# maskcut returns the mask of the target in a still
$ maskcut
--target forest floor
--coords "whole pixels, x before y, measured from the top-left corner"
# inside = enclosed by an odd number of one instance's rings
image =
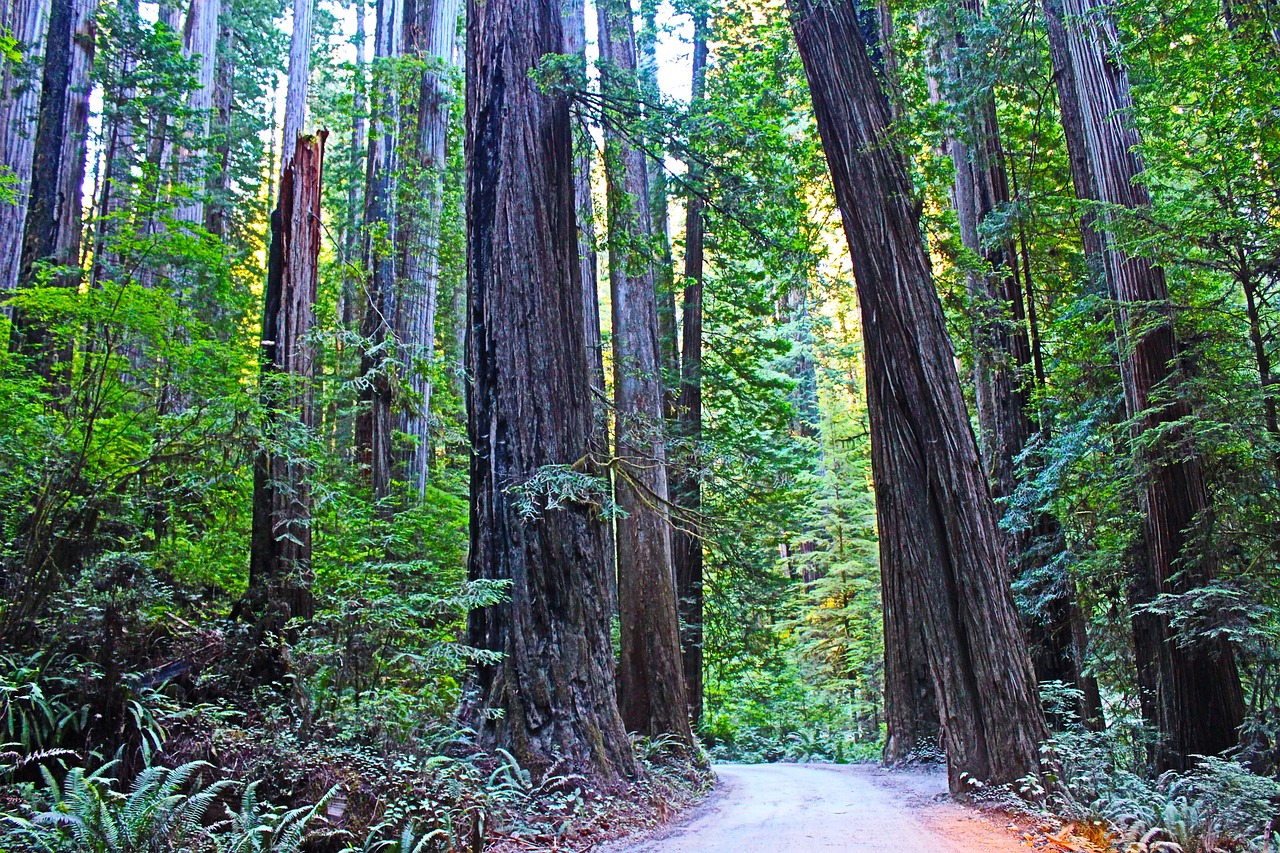
[[[867,765],[767,764],[763,765],[717,765],[717,789],[711,798],[676,822],[640,840],[633,838],[604,847],[605,853],[808,853],[812,851],[848,851],[852,853],[1025,853],[1029,850],[1091,852],[1086,844],[1055,823],[1004,810],[961,805],[948,797],[945,773],[940,769],[885,770]]]

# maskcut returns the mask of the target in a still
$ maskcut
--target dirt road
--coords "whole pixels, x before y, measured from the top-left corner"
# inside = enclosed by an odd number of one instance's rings
[[[606,848],[607,853],[810,853],[814,851],[846,851],[856,853],[1025,853],[1032,848],[1002,818],[985,816],[945,800],[946,779],[942,773],[886,773],[870,766],[773,764],[769,765],[725,765],[715,768],[720,779],[718,794],[683,821],[641,842],[624,843]]]

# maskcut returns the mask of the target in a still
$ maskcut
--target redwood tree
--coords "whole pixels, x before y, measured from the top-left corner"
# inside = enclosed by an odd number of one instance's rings
[[[616,523],[616,541],[621,648],[619,671],[619,701],[627,728],[649,735],[669,734],[691,742],[681,656],[672,553],[664,422],[665,413],[654,266],[651,255],[653,243],[646,153],[632,144],[623,130],[610,123],[605,133],[616,433],[615,497],[623,514]],[[601,88],[605,100],[623,104],[639,102],[634,25],[629,0],[597,0],[602,64]]]
[[[612,781],[635,770],[630,747],[616,704],[609,628],[604,527],[595,508],[572,500],[552,509],[536,494],[524,494],[534,506],[522,505],[515,492],[543,474],[553,478],[589,455],[594,443],[582,286],[574,205],[573,140],[567,99],[542,92],[529,74],[543,57],[563,50],[561,19],[557,0],[469,0],[466,66],[468,273],[467,368],[468,434],[472,448],[470,578],[510,580],[509,600],[471,612],[468,633],[472,647],[504,654],[499,662],[478,666],[481,742],[510,750],[524,766],[542,770],[561,757],[601,780]]]
[[[683,667],[691,718],[695,724],[701,720],[703,705],[703,549],[697,517],[701,509],[701,484],[697,471],[697,455],[702,436],[702,337],[705,269],[704,208],[701,165],[695,158],[690,164],[690,188],[686,198],[685,254],[681,336],[680,379],[676,404],[676,430],[686,445],[685,465],[675,473],[671,494],[682,516],[673,533],[673,561],[679,605]],[[696,116],[704,102],[708,53],[708,13],[702,0],[695,0],[693,12],[692,80],[690,114]]]
[[[872,452],[885,592],[902,583],[911,591],[913,610],[902,614],[919,620],[939,706],[952,791],[965,790],[965,778],[1006,783],[1038,770],[1038,745],[1045,731],[1029,659],[1008,588],[1005,549],[969,422],[904,160],[891,143],[889,108],[867,52],[853,0],[789,0],[792,20],[853,261],[864,330]]]
[[[1158,766],[1186,769],[1197,754],[1216,754],[1235,745],[1245,709],[1233,648],[1225,637],[1177,636],[1167,616],[1144,609],[1162,594],[1180,594],[1211,582],[1217,573],[1213,558],[1189,547],[1211,515],[1204,471],[1197,456],[1175,448],[1186,429],[1178,425],[1192,415],[1190,407],[1176,392],[1183,354],[1174,329],[1173,308],[1163,270],[1145,258],[1133,256],[1118,245],[1111,225],[1118,209],[1140,210],[1151,205],[1147,189],[1138,179],[1143,170],[1138,134],[1127,118],[1132,109],[1127,71],[1120,56],[1107,48],[1121,43],[1105,0],[1046,0],[1046,10],[1063,23],[1071,75],[1059,77],[1059,87],[1072,80],[1079,107],[1084,148],[1097,199],[1110,205],[1097,219],[1105,240],[1103,256],[1106,279],[1117,308],[1116,322],[1127,414],[1135,425],[1134,451],[1144,532],[1129,592],[1143,717],[1157,726],[1161,736],[1156,755]],[[1163,436],[1155,443],[1136,439],[1158,432]]]

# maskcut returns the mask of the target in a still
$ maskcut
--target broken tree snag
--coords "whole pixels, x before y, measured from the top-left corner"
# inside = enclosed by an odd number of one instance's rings
[[[471,611],[468,644],[503,657],[476,667],[479,706],[473,721],[484,744],[508,749],[525,766],[541,772],[561,758],[601,783],[611,784],[635,772],[631,748],[616,706],[603,522],[595,508],[573,501],[551,510],[534,494],[529,508],[512,492],[551,466],[572,466],[596,447],[574,201],[573,143],[568,99],[542,93],[529,74],[542,57],[562,51],[559,0],[470,0],[467,11],[466,114],[468,293],[466,345],[468,434],[472,449],[469,577],[511,581],[507,602]]]
[[[278,207],[273,213],[262,331],[261,395],[266,410],[268,446],[261,449],[255,463],[253,513],[248,597],[252,608],[280,626],[290,618],[309,619],[315,614],[310,585],[311,563],[311,496],[308,482],[311,472],[303,446],[316,424],[314,385],[316,355],[310,337],[315,321],[318,263],[321,240],[320,201],[325,131],[315,136],[298,136],[293,155],[282,173]]]
[[[1038,745],[1046,733],[1033,673],[1008,586],[1005,545],[986,484],[929,263],[905,162],[891,143],[889,108],[868,56],[853,0],[789,0],[792,20],[849,245],[863,321],[874,476],[885,588],[907,583],[915,610],[905,615],[920,622],[939,709],[952,791],[965,791],[968,779],[1002,784],[1038,771]]]

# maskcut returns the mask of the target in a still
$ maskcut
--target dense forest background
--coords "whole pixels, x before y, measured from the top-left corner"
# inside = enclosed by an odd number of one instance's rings
[[[484,356],[477,316],[481,222],[486,131],[479,119],[495,24],[457,0],[194,0],[6,0],[0,13],[0,260],[8,348],[0,354],[0,772],[8,849],[153,849],[106,846],[110,832],[167,838],[173,849],[480,850],[485,838],[569,839],[626,799],[650,804],[705,785],[704,760],[949,760],[957,793],[990,779],[1119,843],[1162,826],[1187,850],[1268,849],[1280,726],[1278,313],[1280,303],[1280,11],[1268,0],[895,0],[875,6],[782,0],[565,1],[529,85],[570,112],[589,393],[550,414],[597,424],[602,443],[518,482],[476,487]],[[1007,659],[1033,663],[1046,713],[1023,709],[1043,766],[1003,758],[994,729],[977,731],[993,757],[960,755],[963,709],[984,691],[946,685],[928,591],[887,601],[920,529],[888,526],[886,477],[873,474],[874,411],[918,356],[864,335],[874,278],[856,244],[862,221],[845,202],[833,139],[842,101],[824,100],[822,60],[865,53],[884,115],[878,143],[902,178],[882,195],[912,219],[947,334],[920,350],[958,377],[1004,559],[991,576],[1009,584],[1021,634]],[[605,530],[599,585],[578,590],[612,625],[626,729],[639,762],[632,795],[592,793],[571,762],[537,765],[502,721],[502,620],[486,621],[525,581],[481,570],[488,502],[507,500],[534,527],[569,506],[587,507]],[[844,6],[857,28],[826,52],[802,23]],[[541,314],[510,315],[509,335],[536,332]],[[644,556],[665,537],[670,568]],[[567,379],[532,375],[555,393]]]

